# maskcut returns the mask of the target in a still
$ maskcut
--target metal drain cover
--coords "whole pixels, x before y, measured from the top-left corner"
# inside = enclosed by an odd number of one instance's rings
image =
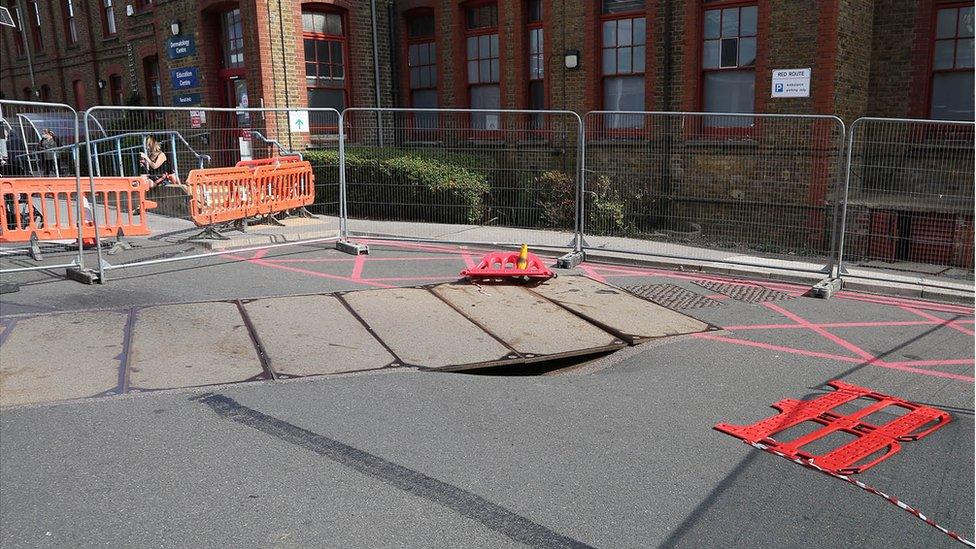
[[[720,302],[673,284],[644,284],[640,285],[624,286],[623,288],[634,294],[666,307],[679,310],[721,306]]]
[[[796,297],[787,293],[752,284],[732,283],[699,280],[693,282],[704,288],[730,297],[735,300],[750,303],[757,303],[793,299]]]

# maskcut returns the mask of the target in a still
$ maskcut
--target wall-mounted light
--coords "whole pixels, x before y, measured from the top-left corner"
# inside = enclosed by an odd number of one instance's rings
[[[565,65],[566,69],[577,69],[579,66],[579,50],[569,50],[565,52],[564,57]]]
[[[104,89],[106,86],[106,81],[102,79],[100,79],[97,81],[97,85],[99,89]]]
[[[173,20],[170,24],[170,29],[173,36],[179,36],[181,29],[181,22],[178,20]]]

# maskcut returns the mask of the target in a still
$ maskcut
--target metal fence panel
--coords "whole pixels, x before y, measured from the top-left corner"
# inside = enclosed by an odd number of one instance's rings
[[[584,203],[582,219],[586,248],[618,251],[663,257],[817,272],[830,262],[843,180],[844,123],[835,116],[774,115],[653,112],[589,112],[584,118],[585,136]]]
[[[557,248],[572,248],[575,241],[581,122],[579,115],[568,111],[499,111],[456,109],[394,109],[354,108],[343,111],[346,204],[349,236],[375,236],[441,242],[480,244],[526,244]]]
[[[974,123],[924,120],[861,118],[853,123],[850,130],[848,188],[842,256],[848,267],[862,267],[857,276],[899,279],[895,271],[933,275],[956,274],[971,281],[974,267]],[[871,274],[871,268],[880,270]]]
[[[79,133],[79,117],[75,110],[67,104],[23,101],[0,100],[0,191],[5,222],[0,227],[0,273],[5,273],[73,267],[83,261],[81,252],[82,224],[87,211],[81,188],[78,151]],[[14,180],[31,177],[30,193],[17,192]],[[29,232],[41,238],[32,255],[30,242],[20,238]],[[61,232],[78,236],[64,239],[48,239]],[[54,138],[43,135],[48,130]]]
[[[96,248],[101,271],[213,255],[227,247],[252,249],[270,247],[276,242],[338,239],[339,191],[338,125],[339,113],[333,109],[289,109],[150,107],[93,107],[83,114],[89,165],[84,167],[94,193],[99,186],[99,179],[114,176],[146,176],[152,185],[145,198],[156,206],[144,209],[138,203],[131,208],[136,216],[146,216],[151,235],[136,240],[134,249],[103,251],[103,245]],[[281,216],[258,218],[246,217],[233,223],[211,221],[203,224],[191,214],[192,208],[226,199],[211,188],[192,185],[205,174],[220,168],[234,168],[237,163],[290,155],[297,156],[311,164],[314,181],[314,200],[303,210],[289,210],[287,214],[299,214],[283,221],[287,227],[277,227]],[[147,165],[147,155],[156,158],[153,141],[166,156],[164,166],[156,170]],[[122,204],[100,204],[97,222],[102,225],[107,219],[101,212],[124,208]],[[236,200],[253,200],[243,185],[232,187],[241,194]],[[263,222],[274,224],[274,228],[257,226]],[[229,244],[219,242],[226,238],[232,239]],[[265,192],[272,193],[270,184]]]

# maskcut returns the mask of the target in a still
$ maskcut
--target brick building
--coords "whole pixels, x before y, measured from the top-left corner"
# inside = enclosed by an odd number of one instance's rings
[[[0,31],[0,90],[4,97],[60,101],[82,108],[98,104],[239,106],[245,99],[249,106],[373,106],[377,104],[375,58],[379,58],[379,98],[381,105],[414,106],[635,110],[732,111],[782,113],[836,113],[848,120],[861,115],[897,117],[973,119],[973,10],[971,2],[928,0],[470,0],[377,0],[375,22],[369,0],[255,0],[238,2],[225,0],[2,0],[25,28]],[[810,97],[771,98],[773,69],[810,68]],[[34,86],[28,70],[28,53],[33,64]]]

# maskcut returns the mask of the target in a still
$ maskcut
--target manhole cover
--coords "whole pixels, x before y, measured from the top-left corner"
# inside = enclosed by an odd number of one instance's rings
[[[728,283],[700,280],[693,282],[704,288],[730,297],[736,300],[751,303],[757,303],[790,299],[794,299],[794,296],[783,292],[756,285],[736,283]]]
[[[627,286],[623,288],[634,294],[671,309],[692,309],[721,306],[720,302],[672,284],[658,284],[648,285],[639,285]]]

